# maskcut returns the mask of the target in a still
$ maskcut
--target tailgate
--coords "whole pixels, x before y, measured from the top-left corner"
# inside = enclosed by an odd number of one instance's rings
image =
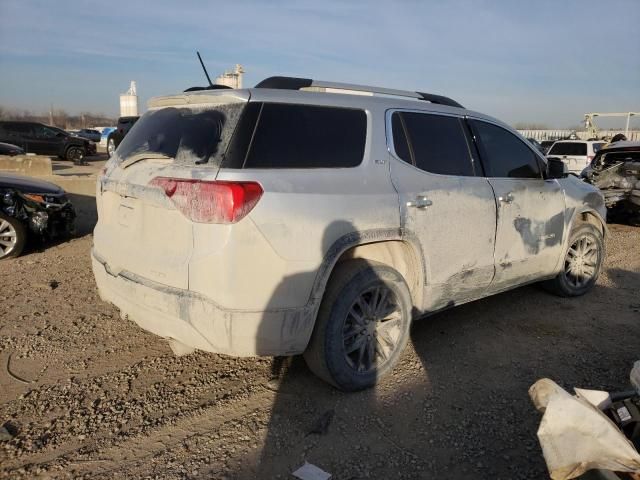
[[[564,163],[566,164],[569,171],[577,171],[581,172],[587,165],[588,167],[589,162],[586,156],[580,156],[562,155],[564,156],[559,156]]]
[[[193,222],[179,211],[162,189],[149,183],[156,177],[209,180],[215,179],[225,152],[249,96],[244,91],[223,91],[219,93],[207,92],[152,99],[149,111],[138,120],[124,139],[107,165],[106,171],[99,181],[97,194],[98,220],[94,233],[94,248],[109,272],[115,275],[125,271],[168,286],[183,289],[189,289],[189,263],[193,250]]]
[[[137,162],[126,169],[117,168],[109,177],[101,182],[99,196],[99,220],[94,233],[94,248],[106,263],[108,272],[116,275],[124,270],[163,284],[182,289],[188,289],[188,265],[193,245],[192,223],[179,212],[161,190],[147,185],[165,166],[153,161]]]

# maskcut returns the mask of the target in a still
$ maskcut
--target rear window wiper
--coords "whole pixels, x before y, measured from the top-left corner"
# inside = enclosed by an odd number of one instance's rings
[[[124,169],[139,161],[152,159],[153,160],[166,160],[173,161],[173,158],[163,154],[156,152],[140,152],[142,153],[135,154],[129,157],[125,160],[120,163],[119,167]]]

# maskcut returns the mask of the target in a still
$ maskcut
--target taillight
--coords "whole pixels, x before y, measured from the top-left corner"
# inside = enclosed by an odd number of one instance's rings
[[[179,211],[192,221],[199,223],[236,223],[247,215],[256,205],[263,193],[262,187],[257,182],[209,181],[190,179],[179,179],[164,177],[155,177],[149,184],[162,188],[166,196],[169,197]]]
[[[595,156],[593,155],[589,156],[587,156],[587,165],[590,165],[591,162]]]

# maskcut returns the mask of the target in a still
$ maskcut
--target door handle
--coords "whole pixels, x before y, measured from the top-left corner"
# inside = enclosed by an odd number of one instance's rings
[[[514,198],[511,192],[510,192],[502,196],[498,197],[498,200],[503,203],[513,203],[511,202],[515,199]]]
[[[407,207],[414,207],[416,208],[423,209],[427,207],[432,205],[432,201],[428,199],[424,196],[417,196],[415,200],[416,201],[408,201],[406,204]]]

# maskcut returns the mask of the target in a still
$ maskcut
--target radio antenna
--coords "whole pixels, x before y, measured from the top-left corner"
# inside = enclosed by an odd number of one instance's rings
[[[212,83],[206,68],[201,57],[200,53],[197,50],[197,55],[201,65],[203,69],[207,79],[210,86],[213,86],[213,83]]]

